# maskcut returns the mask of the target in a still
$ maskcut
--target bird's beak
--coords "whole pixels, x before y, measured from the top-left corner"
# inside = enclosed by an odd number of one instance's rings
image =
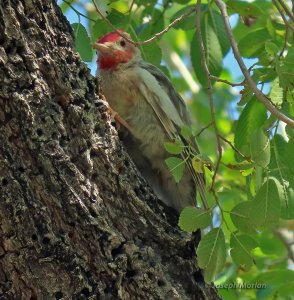
[[[99,53],[103,54],[105,53],[109,53],[111,49],[106,45],[101,43],[97,43],[97,42],[92,46],[95,50],[96,48],[99,52]]]

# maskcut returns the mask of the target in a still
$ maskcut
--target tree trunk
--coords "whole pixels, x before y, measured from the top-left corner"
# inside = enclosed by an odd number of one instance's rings
[[[73,37],[70,27],[54,0],[0,0],[0,209],[0,299],[198,299],[219,299],[214,287],[204,283],[201,271],[195,264],[194,240],[176,229],[174,211],[163,206],[140,176],[121,144],[103,103],[95,94],[96,87],[92,77],[73,49]]]

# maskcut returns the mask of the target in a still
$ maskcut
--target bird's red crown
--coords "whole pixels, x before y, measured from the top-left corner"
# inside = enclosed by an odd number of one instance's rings
[[[114,32],[110,32],[106,34],[98,40],[97,41],[98,43],[103,44],[107,42],[115,42],[121,38],[121,37],[115,30]],[[122,34],[125,32],[124,30],[120,29],[116,30]]]

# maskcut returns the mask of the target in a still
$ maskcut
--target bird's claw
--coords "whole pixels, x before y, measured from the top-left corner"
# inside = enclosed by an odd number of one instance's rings
[[[99,98],[103,101],[107,108],[106,111],[110,114],[111,122],[115,122],[117,125],[117,129],[119,130],[121,125],[126,128],[126,129],[132,133],[133,131],[129,124],[115,111],[110,107],[108,102],[107,101],[105,96],[101,93],[99,93]]]

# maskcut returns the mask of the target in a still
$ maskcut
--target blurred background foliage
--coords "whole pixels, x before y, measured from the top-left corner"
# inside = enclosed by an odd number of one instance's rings
[[[224,299],[294,299],[294,241],[293,237],[294,221],[294,132],[292,128],[271,115],[253,94],[244,82],[244,78],[234,57],[223,23],[223,19],[214,1],[201,1],[201,29],[206,52],[205,57],[211,74],[226,81],[240,85],[229,84],[213,80],[213,96],[216,122],[221,140],[223,153],[214,188],[217,198],[217,206],[212,193],[208,193],[210,205],[213,212],[212,230],[209,235],[216,249],[211,249],[210,241],[203,239],[201,248],[208,251],[199,251],[198,258],[207,270],[208,282],[215,277],[214,281]],[[293,43],[294,21],[291,1],[269,1],[265,0],[247,1],[227,0],[226,3],[233,32],[242,56],[256,84],[284,114],[294,118],[294,48]],[[136,0],[132,1],[96,0],[96,4],[104,17],[99,16],[91,0],[67,0],[58,2],[63,12],[71,24],[76,37],[76,48],[91,70],[92,75],[96,72],[96,55],[91,46],[102,35],[113,30],[103,18],[107,18],[115,28],[123,28],[130,33],[134,41],[142,41],[150,38],[168,26],[173,20],[194,9],[195,1],[179,0]],[[193,121],[193,129],[196,134],[205,128],[197,138],[202,154],[208,157],[215,163],[218,159],[216,134],[211,123],[211,113],[205,75],[201,65],[199,48],[197,42],[194,11],[167,32],[151,43],[140,46],[144,58],[160,68],[171,80],[176,89],[184,98],[190,110]],[[186,211],[181,220],[182,228],[190,231],[207,223],[207,219],[200,225],[193,222],[193,211]],[[262,288],[255,286],[251,288],[221,288],[222,284],[267,284]],[[217,266],[209,266],[206,254],[215,257]],[[209,190],[213,172],[207,171],[207,186]],[[282,5],[287,5],[288,11]]]

